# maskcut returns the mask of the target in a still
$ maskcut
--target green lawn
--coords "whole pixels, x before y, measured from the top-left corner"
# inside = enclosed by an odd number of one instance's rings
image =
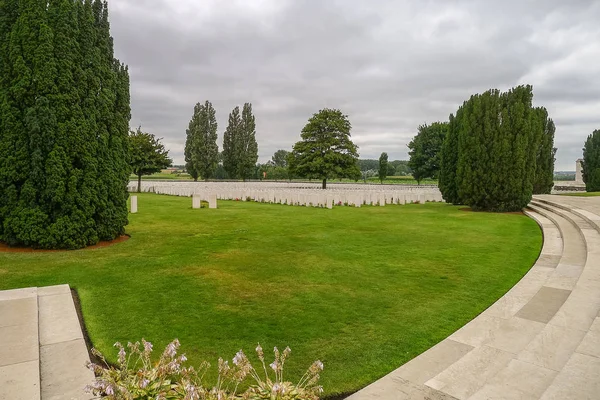
[[[327,395],[354,391],[379,378],[435,344],[484,310],[518,281],[537,259],[543,238],[536,223],[523,215],[468,212],[443,204],[323,209],[239,202],[219,202],[219,210],[191,210],[191,199],[145,194],[139,196],[139,213],[130,217],[130,240],[107,248],[66,252],[25,253],[0,253],[0,289],[69,283],[80,295],[85,322],[94,345],[114,359],[113,342],[147,338],[160,350],[172,338],[178,338],[193,365],[206,358],[214,367],[219,356],[230,358],[241,348],[251,355],[258,341],[265,348],[291,346],[293,355],[286,364],[287,376],[295,380],[314,359],[320,359],[326,364],[321,378]]]
[[[561,195],[566,196],[588,197],[591,197],[600,196],[600,192],[575,192],[571,193],[561,193]]]

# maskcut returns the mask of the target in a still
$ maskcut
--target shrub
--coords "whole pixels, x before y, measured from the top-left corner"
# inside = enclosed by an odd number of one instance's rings
[[[116,367],[109,365],[101,353],[92,348],[92,353],[100,359],[104,365],[89,363],[88,367],[96,374],[95,382],[86,387],[86,391],[95,395],[105,396],[109,400],[126,400],[145,399],[168,400],[235,400],[239,399],[252,400],[318,400],[323,388],[318,383],[323,365],[320,361],[315,361],[296,385],[283,379],[283,370],[284,364],[291,351],[288,346],[282,353],[274,347],[275,360],[268,366],[274,371],[270,375],[265,362],[263,350],[259,344],[256,351],[264,372],[264,379],[254,368],[241,349],[232,360],[232,365],[222,359],[218,359],[218,377],[216,385],[209,389],[202,384],[202,380],[210,365],[204,361],[198,369],[182,365],[187,359],[184,354],[176,355],[180,345],[178,339],[171,342],[165,349],[157,362],[153,363],[151,359],[153,345],[142,338],[142,342],[128,343],[129,355],[123,345],[115,343],[118,350],[118,359]],[[248,379],[252,382],[244,392],[238,393],[239,386]]]

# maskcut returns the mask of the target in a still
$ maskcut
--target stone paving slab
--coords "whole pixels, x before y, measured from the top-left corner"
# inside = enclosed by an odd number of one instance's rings
[[[74,400],[88,400],[94,397],[90,394],[86,394],[83,390],[85,386],[91,384],[94,378],[93,372],[88,369],[83,367],[89,359],[86,345],[83,339],[76,340],[52,344],[41,347],[40,352],[41,386],[41,395],[43,400],[61,400],[65,399]]]
[[[518,356],[519,360],[557,371],[560,371],[580,344],[586,333],[585,331],[556,326],[548,324],[545,327]]]
[[[0,400],[40,400],[40,389],[39,360],[35,360],[22,363],[4,366],[0,367]]]
[[[37,297],[37,288],[26,288],[24,289],[16,289],[0,291],[0,301],[10,300],[14,300],[32,297]]]
[[[594,400],[599,398],[600,390],[600,358],[574,353],[567,363],[541,397],[542,400],[555,400],[576,399],[581,400],[585,399],[590,400]]]
[[[515,354],[522,350],[545,326],[545,324],[516,317],[505,319],[481,315],[450,336],[450,339],[476,347],[484,345]]]
[[[347,397],[348,400],[363,399],[376,400],[374,399],[389,400],[457,400],[457,399],[445,393],[436,390],[424,385],[419,385],[397,376],[387,376],[382,379],[382,384],[378,385],[372,385],[362,390],[357,394]]]
[[[70,286],[66,284],[62,284],[64,285],[59,285],[44,287],[39,287],[38,290],[38,296],[45,296],[63,294],[71,294]]]
[[[40,344],[44,345],[79,339],[83,339],[83,336],[70,291],[68,293],[44,296],[38,297],[40,323],[39,321]]]
[[[475,349],[470,352],[458,361],[432,379],[426,382],[426,385],[451,395],[459,399],[466,399],[478,391],[492,378],[500,371],[505,368],[515,355],[501,350],[486,346],[482,346]]]
[[[410,361],[402,366],[391,374],[397,376],[417,384],[423,384],[427,381],[435,376],[457,361],[473,349],[475,347],[449,339],[446,339],[425,352],[420,356]]]
[[[37,315],[37,298],[33,297],[20,298],[20,299],[0,301],[0,328],[10,326],[19,325],[23,325],[31,322],[31,315]]]
[[[557,374],[555,371],[514,359],[512,361],[477,392],[468,399],[473,400],[532,400],[539,399],[540,397],[551,383]]]
[[[33,320],[23,325],[14,325],[0,328],[0,366],[6,366],[39,359],[38,328],[37,321]]]
[[[550,321],[565,302],[571,293],[571,291],[567,290],[552,288],[543,286],[538,292],[517,314],[517,316],[526,319],[543,323]]]

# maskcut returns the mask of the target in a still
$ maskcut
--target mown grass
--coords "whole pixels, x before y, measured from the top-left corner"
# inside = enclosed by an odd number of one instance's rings
[[[370,383],[434,345],[484,310],[518,281],[534,263],[542,243],[541,231],[533,221],[522,215],[466,212],[445,204],[323,209],[239,202],[219,202],[218,210],[192,210],[191,199],[145,194],[139,195],[139,213],[130,216],[130,240],[111,247],[67,252],[33,253],[0,253],[0,289],[68,283],[79,292],[85,322],[94,345],[114,359],[113,342],[147,338],[159,349],[177,337],[193,365],[205,359],[215,365],[218,357],[230,358],[241,348],[251,354],[258,341],[265,348],[290,345],[293,354],[286,364],[286,377],[298,377],[311,362],[320,358],[326,366],[321,378],[327,395],[352,392]]]
[[[567,196],[586,197],[591,197],[600,196],[600,192],[575,192],[571,193],[562,193],[559,195]]]

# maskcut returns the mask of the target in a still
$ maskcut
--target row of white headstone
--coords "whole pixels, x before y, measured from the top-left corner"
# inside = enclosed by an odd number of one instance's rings
[[[442,202],[441,195],[434,193],[422,193],[418,194],[391,192],[335,192],[329,193],[305,191],[245,191],[230,191],[220,194],[204,192],[192,194],[192,209],[201,209],[202,201],[206,201],[210,209],[217,209],[217,199],[223,200],[248,201],[296,206],[305,206],[320,207],[332,209],[334,205],[360,207],[365,205],[382,206],[394,204],[404,205],[413,203]],[[131,213],[137,212],[137,196],[131,196]],[[163,194],[178,195],[174,193],[161,193]],[[182,196],[190,196],[186,194]]]

